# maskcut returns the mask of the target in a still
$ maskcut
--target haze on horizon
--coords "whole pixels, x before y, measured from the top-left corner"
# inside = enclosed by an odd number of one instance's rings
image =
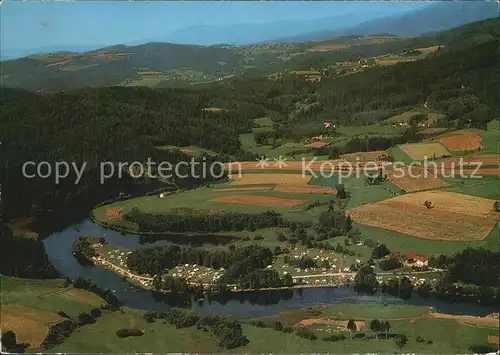
[[[132,45],[155,41],[182,43],[183,36],[187,33],[191,41],[196,41],[197,32],[188,31],[200,31],[200,26],[220,27],[222,33],[227,26],[281,23],[287,22],[304,23],[303,30],[330,29],[321,27],[329,26],[327,19],[341,15],[346,17],[342,20],[349,23],[349,16],[355,16],[352,21],[353,25],[362,22],[415,10],[429,5],[429,2],[310,2],[242,2],[238,1],[210,2],[86,2],[28,2],[13,1],[4,3],[0,9],[1,23],[1,45],[2,53],[9,57],[8,52],[40,52],[47,48],[66,47],[78,47],[94,49],[104,46],[123,44]],[[216,44],[217,39],[204,40],[200,38],[200,45]],[[333,22],[331,28],[339,25]],[[270,40],[275,39],[270,32]],[[318,24],[322,19],[325,24]]]

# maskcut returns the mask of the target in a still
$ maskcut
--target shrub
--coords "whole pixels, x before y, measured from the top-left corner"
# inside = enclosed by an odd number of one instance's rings
[[[132,336],[141,336],[145,333],[144,332],[136,328],[131,329],[125,328],[121,328],[123,329],[119,329],[116,333],[118,337],[123,338],[129,337]]]
[[[283,329],[283,324],[281,322],[277,321],[275,324],[275,330],[280,331],[284,330]]]
[[[78,320],[81,325],[83,325],[95,323],[95,320],[90,314],[86,313],[82,313],[78,316]]]
[[[326,341],[339,341],[347,339],[345,335],[330,335],[332,336],[325,337],[321,340]]]
[[[185,309],[181,308],[172,308],[164,314],[165,318],[167,322],[179,328],[189,327],[194,325],[200,320],[196,313],[190,310]]]
[[[252,325],[256,326],[257,327],[266,328],[266,324],[261,320],[257,321],[252,321]]]
[[[97,318],[101,316],[102,314],[101,310],[100,310],[96,308],[90,311],[90,313],[93,318]]]
[[[64,318],[71,319],[71,318],[68,314],[63,311],[61,311],[57,312],[58,315]]]
[[[306,328],[300,328],[296,331],[296,335],[302,338],[310,340],[316,340],[317,338],[315,334],[313,332]]]
[[[277,236],[277,240],[281,242],[287,241],[286,240],[287,238],[286,237],[281,231]]]
[[[246,345],[248,343],[248,339],[243,334],[241,324],[236,320],[230,317],[216,315],[203,317],[199,320],[197,325],[198,329],[203,329],[205,332],[208,326],[218,340],[218,345],[227,349],[231,349]]]
[[[287,333],[292,333],[294,331],[293,327],[287,326],[285,326],[282,330],[282,332]]]

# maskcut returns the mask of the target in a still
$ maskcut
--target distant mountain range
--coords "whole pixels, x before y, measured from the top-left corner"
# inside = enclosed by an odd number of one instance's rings
[[[206,46],[166,43],[150,43],[134,46],[117,45],[83,53],[79,52],[66,52],[44,55],[37,55],[2,62],[1,85],[6,87],[25,88],[33,90],[55,91],[86,87],[94,87],[115,85],[122,86],[147,86],[152,87],[187,86],[219,81],[243,74],[255,74],[260,75],[276,73],[285,69],[302,70],[321,69],[329,66],[333,63],[391,55],[398,57],[411,49],[442,45],[444,51],[467,48],[476,44],[497,40],[500,36],[500,18],[476,22],[445,31],[418,37],[372,36],[347,36],[321,42],[309,42],[290,44],[265,44],[241,47],[224,45]]]
[[[432,3],[419,9],[410,11],[401,9],[389,12],[385,11],[374,11],[356,12],[327,17],[320,19],[296,21],[278,21],[267,23],[218,26],[208,25],[199,25],[183,28],[161,36],[123,44],[130,45],[138,45],[150,42],[165,42],[182,44],[211,45],[219,44],[242,45],[265,43],[288,43],[306,41],[315,41],[329,39],[339,36],[388,33],[400,36],[416,36],[424,33],[445,30],[464,24],[498,16],[498,4],[494,2],[446,2]],[[18,58],[40,53],[65,52],[85,52],[105,47],[116,43],[76,46],[72,45],[25,49],[1,49],[0,56],[2,60]]]
[[[312,32],[303,35],[284,37],[276,40],[272,43],[293,43],[305,41],[314,41],[325,40],[341,36],[352,35],[364,35],[384,33],[400,36],[418,36],[426,33],[442,31],[456,27],[465,24],[499,16],[499,11],[498,2],[442,2],[435,4],[407,13],[370,21],[346,28],[333,30]]]

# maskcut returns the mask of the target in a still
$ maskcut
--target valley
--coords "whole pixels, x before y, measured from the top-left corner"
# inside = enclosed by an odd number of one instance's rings
[[[2,351],[13,353],[135,352],[240,353],[494,353],[498,348],[500,168],[499,21],[471,2],[469,13],[456,23],[446,18],[439,26],[431,20],[444,12],[445,4],[434,4],[367,22],[353,15],[353,26],[301,34],[254,43],[185,44],[166,42],[119,44],[94,50],[39,53],[1,62],[0,154],[1,328]],[[206,25],[199,42],[209,42],[217,30]],[[219,38],[230,38],[251,25],[241,24]],[[427,16],[426,31],[409,25]],[[179,37],[189,40],[189,31]]]

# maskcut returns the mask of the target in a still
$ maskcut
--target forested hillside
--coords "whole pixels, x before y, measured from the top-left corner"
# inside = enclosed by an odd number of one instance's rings
[[[56,93],[35,93],[21,90],[2,88],[2,104],[0,134],[2,144],[0,172],[6,215],[15,216],[28,214],[40,210],[79,208],[85,210],[104,199],[115,198],[121,192],[126,194],[137,188],[137,182],[126,175],[120,179],[110,178],[103,186],[99,181],[99,164],[106,161],[127,162],[152,160],[174,162],[191,158],[179,150],[157,149],[158,146],[196,146],[216,152],[220,160],[256,158],[243,149],[239,135],[251,132],[256,125],[253,119],[265,116],[272,118],[273,128],[263,134],[276,140],[284,138],[298,139],[320,133],[323,120],[331,120],[342,125],[365,125],[379,122],[399,112],[426,105],[444,116],[436,125],[440,127],[485,127],[487,122],[500,115],[500,99],[497,92],[500,75],[498,39],[491,40],[483,33],[498,34],[497,21],[489,20],[435,36],[445,38],[451,45],[424,59],[387,66],[378,66],[345,75],[327,75],[319,82],[311,82],[289,70],[284,70],[274,75],[246,74],[222,81],[180,89],[166,88],[112,87],[88,88]],[[86,162],[85,174],[79,184],[75,184],[75,172],[57,185],[53,179],[20,179],[22,164],[27,161],[73,162],[79,166]],[[411,140],[409,135],[379,142],[385,149],[388,144]],[[150,181],[141,181],[142,194]],[[121,68],[118,60],[114,66]]]
[[[287,68],[293,70],[320,70],[338,62],[366,59],[389,54],[395,54],[422,47],[439,45],[444,46],[443,51],[469,47],[499,38],[499,19],[488,19],[449,30],[418,37],[398,37],[390,34],[365,36],[353,35],[331,41],[282,44],[262,44],[239,47],[222,45],[210,46],[183,45],[168,43],[151,43],[135,46],[116,45],[85,53],[64,52],[35,55],[15,60],[1,62],[2,70],[1,78],[2,86],[47,91],[67,90],[85,87],[95,87],[115,85],[124,86],[146,86],[150,87],[165,86],[176,87],[225,80],[230,77],[248,73],[255,75],[262,75],[281,71]],[[332,44],[336,44],[326,50],[315,50],[320,46]]]

